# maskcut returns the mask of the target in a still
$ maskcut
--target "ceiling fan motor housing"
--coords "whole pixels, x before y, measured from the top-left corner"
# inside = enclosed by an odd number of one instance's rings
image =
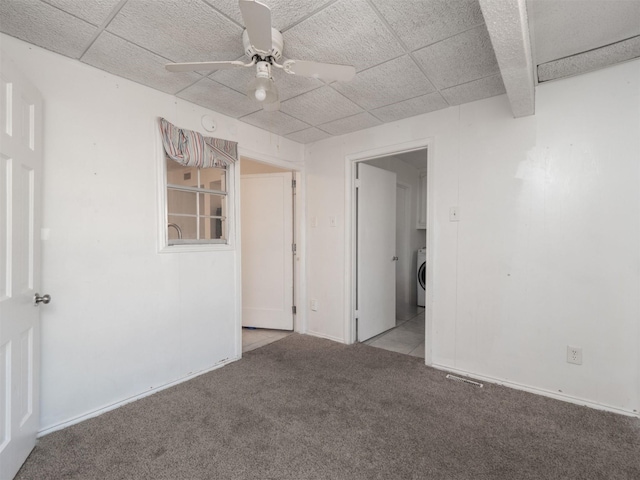
[[[250,42],[246,28],[243,33],[242,37],[245,54],[248,58],[253,59],[256,55],[263,61],[270,57],[276,60],[282,56],[283,46],[283,36],[279,31],[272,27],[272,48],[267,52],[257,50]]]
[[[267,62],[265,61],[261,61],[257,63],[256,68],[257,74],[256,72],[256,77],[259,78],[267,78],[267,79],[271,78],[271,65]]]

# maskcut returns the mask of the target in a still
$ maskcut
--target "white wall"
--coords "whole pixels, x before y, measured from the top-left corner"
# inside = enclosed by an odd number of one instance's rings
[[[163,168],[156,117],[161,116],[182,127],[202,131],[200,117],[209,113],[218,121],[217,136],[238,142],[243,149],[298,163],[303,159],[303,146],[240,122],[4,35],[0,38],[3,50],[41,91],[45,99],[44,228],[48,236],[43,242],[43,291],[52,295],[52,303],[42,310],[42,431],[105,408],[239,356],[238,296],[236,270],[239,259],[238,249],[197,253],[159,254],[157,242],[159,219],[157,168]]]
[[[640,120],[640,60],[584,75],[538,86],[535,116],[513,120],[506,96],[496,97],[317,142],[306,147],[308,215],[320,218],[318,228],[308,228],[308,297],[321,299],[320,310],[308,313],[309,333],[346,340],[345,241],[351,206],[345,204],[345,156],[429,137],[432,141],[434,217],[432,335],[432,361],[436,365],[540,392],[635,414],[640,410]],[[583,347],[584,364],[579,366],[566,363],[566,345]],[[449,206],[459,205],[460,222],[449,222]],[[326,219],[335,214],[340,220],[339,228],[329,228]]]
[[[274,165],[257,162],[245,157],[240,157],[240,175],[259,174],[279,173],[289,171],[291,171]]]

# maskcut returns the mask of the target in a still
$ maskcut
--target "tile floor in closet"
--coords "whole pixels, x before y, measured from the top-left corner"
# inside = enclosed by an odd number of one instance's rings
[[[398,309],[396,313],[396,327],[366,341],[364,343],[371,346],[400,353],[425,358],[425,315],[423,307],[411,307],[403,309]]]
[[[242,349],[243,353],[250,351],[274,342],[283,338],[291,334],[291,331],[263,329],[243,328],[242,331]]]
[[[396,310],[396,327],[366,341],[364,343],[371,346],[423,358],[425,354],[425,320],[424,307],[409,307]],[[291,334],[291,331],[242,328],[242,349],[244,353],[277,341]]]

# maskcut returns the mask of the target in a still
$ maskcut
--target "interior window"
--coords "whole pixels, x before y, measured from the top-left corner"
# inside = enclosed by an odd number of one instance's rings
[[[167,198],[167,231],[168,245],[228,243],[228,224],[227,220],[228,210],[228,180],[227,169],[223,167],[200,168],[183,166],[173,160],[166,158]]]

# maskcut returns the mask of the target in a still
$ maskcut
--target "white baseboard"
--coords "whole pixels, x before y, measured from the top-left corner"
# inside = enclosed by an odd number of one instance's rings
[[[153,387],[149,390],[139,394],[127,398],[91,412],[84,414],[43,429],[37,433],[37,439],[48,434],[68,427],[118,408],[127,404],[151,395],[163,390],[184,382],[227,365],[240,359],[240,356],[235,358],[227,359],[207,369],[193,373],[157,387]]]
[[[636,412],[616,407],[595,402],[570,395],[541,388],[526,385],[489,376],[479,375],[474,373],[440,364],[429,365],[436,369],[465,376],[475,380],[479,380],[512,388],[552,398],[574,404],[584,406],[595,409],[633,417],[640,418],[640,412]]]
[[[346,343],[344,339],[342,338],[335,337],[322,333],[310,331],[307,331],[306,334],[308,335],[326,339],[334,341],[340,343]]]

